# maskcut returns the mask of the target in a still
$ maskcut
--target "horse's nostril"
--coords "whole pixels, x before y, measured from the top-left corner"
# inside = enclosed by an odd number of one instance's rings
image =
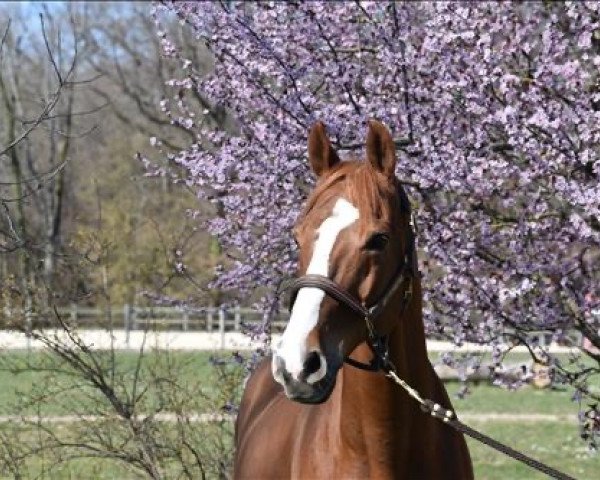
[[[319,353],[315,351],[311,351],[308,355],[303,364],[304,374],[308,376],[316,372],[320,369],[321,365],[321,359]]]

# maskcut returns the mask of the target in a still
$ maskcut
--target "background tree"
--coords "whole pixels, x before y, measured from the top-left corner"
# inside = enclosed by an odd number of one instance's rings
[[[80,41],[77,30],[72,22],[67,30],[72,35],[63,39],[51,16],[39,16],[40,36],[34,42],[26,27],[17,36],[12,33],[10,21],[6,22],[3,39],[0,76],[0,95],[3,101],[1,111],[4,119],[2,131],[4,138],[0,153],[4,181],[0,186],[4,217],[1,229],[4,240],[3,253],[15,255],[3,255],[1,259],[4,276],[13,264],[27,317],[32,313],[35,293],[43,296],[52,291],[54,285],[55,259],[61,248],[64,219],[66,215],[65,205],[67,165],[73,138],[85,133],[74,128],[74,117],[90,113],[74,111],[74,103],[78,88],[85,82],[78,75]],[[46,288],[36,290],[36,284],[44,284]]]
[[[77,476],[80,462],[91,459],[83,476],[113,475],[158,478],[217,478],[225,475],[230,465],[232,424],[227,419],[207,424],[190,420],[196,412],[216,411],[239,395],[241,369],[226,365],[198,374],[197,355],[186,357],[165,351],[154,352],[144,344],[138,352],[95,351],[78,336],[76,326],[62,319],[56,309],[70,302],[104,306],[109,321],[114,304],[146,302],[145,291],[205,305],[212,295],[204,288],[220,255],[207,232],[199,228],[197,219],[213,213],[211,206],[200,206],[185,184],[173,185],[179,172],[161,158],[156,161],[169,173],[168,179],[148,177],[141,163],[135,159],[136,152],[152,151],[148,137],[161,137],[161,152],[169,152],[190,135],[158,112],[159,92],[164,88],[163,79],[175,68],[159,56],[159,44],[140,5],[85,3],[29,5],[40,17],[15,5],[0,4],[0,29],[0,299],[0,326],[27,332],[31,340],[43,343],[45,350],[21,352],[5,351],[0,340],[0,374],[13,374],[5,389],[19,390],[19,378],[33,376],[10,409],[12,414],[0,418],[0,474],[18,478],[42,478],[58,475]],[[47,421],[46,415],[59,412],[74,420],[65,427]]]
[[[121,215],[132,215],[125,223],[136,225],[141,229],[132,240],[139,245],[148,244],[148,234],[153,235],[154,254],[162,256],[161,269],[140,273],[146,276],[144,280],[130,276],[139,270],[129,268],[132,262],[124,261],[120,265],[129,269],[129,279],[120,278],[120,287],[138,285],[146,286],[150,290],[172,295],[177,291],[181,301],[181,291],[195,295],[195,302],[219,301],[219,291],[200,289],[212,276],[214,267],[220,257],[220,247],[216,240],[198,229],[197,219],[215,215],[215,209],[206,203],[199,205],[193,201],[193,193],[180,178],[180,168],[164,157],[174,154],[195,138],[178,118],[169,117],[156,109],[157,105],[165,105],[167,96],[173,94],[167,82],[178,68],[178,64],[162,56],[160,44],[146,4],[131,4],[124,10],[120,4],[107,5],[90,3],[81,6],[80,21],[86,25],[86,41],[92,53],[85,58],[86,66],[100,77],[91,88],[98,102],[106,102],[115,120],[115,127],[105,132],[105,139],[123,138],[121,147],[149,154],[148,139],[162,153],[153,157],[162,175],[153,180],[135,181],[136,187],[126,189],[129,200],[114,201]],[[212,59],[206,48],[196,42],[188,29],[179,28],[178,22],[171,21],[165,27],[180,40],[183,49],[195,62],[202,71],[212,69]],[[210,119],[208,127],[232,129],[231,119],[222,108],[211,106],[200,92],[189,103],[192,111],[206,111]],[[101,163],[112,180],[108,184],[116,187],[107,197],[116,200],[120,190],[118,178],[132,178],[144,171],[139,164],[117,162],[121,165],[108,165],[110,161]],[[137,248],[115,243],[115,247],[123,250],[119,257],[123,259],[137,253],[147,254],[153,249]],[[179,209],[188,209],[188,219],[182,227],[172,212]],[[189,279],[187,288],[175,279],[179,276]],[[130,170],[127,175],[110,173],[123,168]],[[122,208],[124,201],[143,208]],[[182,243],[194,244],[193,251],[183,247]],[[134,133],[135,137],[121,135],[123,130]],[[151,269],[157,262],[148,260],[145,264]],[[133,302],[134,292],[126,296],[127,301]],[[180,188],[174,188],[176,182]]]
[[[2,24],[2,69],[0,75],[1,154],[0,283],[15,287],[3,289],[2,303],[13,326],[31,322],[33,318],[52,318],[51,305],[63,306],[72,302],[106,306],[106,314],[110,316],[110,304],[147,302],[143,292],[206,304],[220,295],[204,288],[221,254],[218,243],[198,225],[198,219],[214,213],[211,205],[199,205],[184,182],[174,186],[178,173],[163,157],[154,155],[163,170],[169,169],[169,177],[150,178],[135,157],[137,152],[153,153],[149,138],[161,138],[161,152],[165,155],[189,141],[189,133],[156,109],[166,88],[164,81],[177,66],[160,56],[160,46],[145,5],[85,3],[38,5],[28,10],[17,4],[2,4],[3,17],[11,20]],[[190,43],[187,51],[210,68],[205,50]],[[223,111],[214,113],[213,125],[228,121]],[[43,24],[36,12],[43,13]],[[180,223],[188,210],[187,221]]]
[[[549,3],[363,2],[215,3],[163,2],[163,6],[192,28],[214,55],[215,69],[203,75],[161,26],[163,7],[155,12],[164,54],[181,62],[182,72],[170,82],[177,90],[172,109],[186,118],[180,123],[197,136],[206,135],[213,145],[209,150],[194,142],[174,159],[188,170],[188,183],[197,188],[201,199],[218,192],[224,215],[207,223],[228,252],[236,252],[233,264],[217,280],[219,286],[247,291],[265,283],[274,291],[281,280],[293,273],[296,250],[289,232],[313,179],[308,172],[305,151],[306,132],[317,118],[326,122],[335,147],[348,157],[362,147],[366,118],[377,117],[393,130],[399,150],[398,172],[414,201],[421,265],[427,279],[425,297],[427,332],[448,337],[459,345],[467,340],[492,345],[495,362],[501,362],[507,341],[527,346],[538,361],[553,364],[558,378],[572,385],[577,395],[598,401],[598,394],[587,387],[590,377],[598,374],[600,357],[593,348],[584,349],[593,366],[577,357],[565,365],[537,347],[526,333],[547,329],[555,339],[569,344],[568,332],[578,331],[600,349],[599,291],[600,203],[599,174],[600,110],[600,27],[598,2]],[[201,112],[189,112],[184,101],[202,91],[211,101],[232,111],[240,130],[237,135],[206,131]],[[269,311],[273,297],[265,303]]]

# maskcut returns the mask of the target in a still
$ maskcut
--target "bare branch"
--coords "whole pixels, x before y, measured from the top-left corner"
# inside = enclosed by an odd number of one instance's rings
[[[46,31],[44,17],[41,12],[39,15],[43,38],[46,49],[48,56],[48,58],[52,65],[54,69],[55,74],[60,84],[62,85],[63,81],[60,69],[57,64],[55,60],[54,55],[51,48],[49,44],[48,37]]]
[[[0,40],[0,61],[2,58],[3,52],[3,48],[6,42],[8,35],[11,23],[11,19],[9,18],[5,29]]]
[[[24,140],[43,122],[48,118],[48,114],[54,110],[60,98],[60,94],[62,90],[63,86],[59,85],[58,89],[52,94],[50,102],[46,104],[35,120],[32,120],[29,127],[20,134],[20,135],[7,145],[0,147],[0,156],[5,154],[14,148]],[[2,82],[1,77],[0,78],[0,82]]]
[[[53,168],[49,171],[31,177],[25,178],[20,180],[20,184],[21,183],[42,182],[50,180],[66,166],[67,162],[65,161]],[[15,182],[0,182],[0,186],[8,186],[15,185]]]
[[[72,112],[64,113],[50,114],[45,117],[46,120],[49,120],[59,118],[64,118],[68,116],[74,117],[81,116],[88,116],[97,113],[110,105],[109,102],[106,102],[98,107],[94,107],[87,110]],[[25,125],[31,123],[36,121],[34,120],[24,120],[21,122]]]

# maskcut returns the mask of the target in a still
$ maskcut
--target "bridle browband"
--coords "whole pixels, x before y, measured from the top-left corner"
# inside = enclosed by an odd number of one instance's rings
[[[290,304],[290,311],[293,307],[298,291],[302,288],[316,288],[321,290],[331,297],[352,310],[364,319],[367,331],[367,343],[375,355],[369,364],[362,363],[349,357],[344,358],[345,362],[357,368],[372,371],[377,371],[381,369],[381,361],[387,361],[388,353],[387,338],[377,333],[373,322],[385,309],[389,302],[403,284],[409,282],[405,288],[399,313],[403,313],[412,300],[413,279],[418,272],[418,267],[415,248],[415,237],[410,223],[407,232],[407,239],[403,259],[384,293],[378,301],[369,306],[364,304],[337,283],[325,276],[316,274],[308,274],[297,278],[287,285],[285,289],[290,291],[291,295]],[[410,215],[410,204],[403,190],[398,186],[398,191],[401,203],[401,208]]]

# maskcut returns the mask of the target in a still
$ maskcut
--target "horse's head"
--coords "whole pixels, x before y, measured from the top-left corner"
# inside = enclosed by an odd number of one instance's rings
[[[396,155],[394,142],[388,130],[380,122],[370,121],[366,143],[366,161],[340,161],[327,136],[324,125],[319,122],[312,127],[308,141],[309,162],[319,181],[293,231],[299,247],[299,274],[304,275],[318,275],[326,277],[364,306],[374,305],[385,295],[396,276],[408,248],[406,232],[410,229],[410,214],[406,198],[395,176]],[[336,300],[322,289],[304,286],[297,291],[289,322],[281,340],[274,350],[272,368],[275,380],[284,386],[288,398],[307,403],[319,403],[327,400],[335,385],[336,375],[344,360],[356,347],[367,339],[367,328],[364,319],[345,302]],[[394,316],[389,308],[374,319],[376,330],[381,334],[389,334],[394,327]]]

